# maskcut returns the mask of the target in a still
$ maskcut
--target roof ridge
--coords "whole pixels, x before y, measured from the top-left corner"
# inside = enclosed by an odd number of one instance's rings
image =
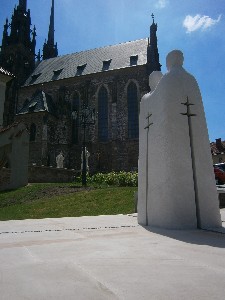
[[[143,39],[138,39],[130,41],[122,42],[117,44],[113,44],[105,46],[97,47],[88,49],[75,52],[70,53],[57,56],[57,57],[46,59],[46,61],[49,60],[53,60],[58,58],[62,58],[68,56],[74,55],[75,54],[87,52],[92,51],[94,51],[98,49],[104,49],[117,46],[120,45],[129,44],[127,43],[132,43],[140,41],[148,40],[148,38],[141,38]]]

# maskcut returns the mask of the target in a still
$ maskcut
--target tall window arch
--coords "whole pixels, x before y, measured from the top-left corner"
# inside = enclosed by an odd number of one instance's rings
[[[80,101],[79,94],[77,93],[75,93],[73,97],[72,104],[72,142],[73,144],[77,144],[79,140],[79,129],[78,131],[79,125],[79,117]],[[76,118],[75,116],[76,113]]]
[[[99,141],[104,142],[106,142],[108,139],[108,95],[107,91],[105,87],[101,87],[99,91],[98,98],[98,135]]]
[[[33,122],[30,127],[30,141],[35,141],[36,139],[36,126]]]
[[[130,82],[127,88],[127,92],[128,110],[128,138],[138,138],[139,132],[139,126],[138,121],[139,123],[138,110],[138,102],[137,87],[135,83],[134,82]]]

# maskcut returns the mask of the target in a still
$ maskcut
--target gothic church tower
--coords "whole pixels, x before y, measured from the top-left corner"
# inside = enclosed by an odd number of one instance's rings
[[[18,95],[19,88],[23,85],[30,74],[31,74],[35,67],[35,57],[36,35],[36,31],[35,27],[31,31],[31,24],[30,9],[27,10],[27,0],[19,0],[19,4],[15,7],[11,19],[10,23],[7,18],[4,26],[2,42],[0,54],[0,66],[7,70],[11,72],[15,77],[8,85],[6,91],[6,98],[4,110],[3,124],[4,126],[13,123],[16,110]]]
[[[0,55],[0,65],[12,73],[16,77],[18,86],[22,85],[34,69],[35,65],[35,57],[36,35],[36,31],[35,27],[31,31],[31,23],[30,10],[27,10],[27,0],[19,0],[19,5],[15,8],[11,19],[11,23],[9,23],[7,18],[4,27],[2,43]],[[10,33],[8,32],[10,29]]]

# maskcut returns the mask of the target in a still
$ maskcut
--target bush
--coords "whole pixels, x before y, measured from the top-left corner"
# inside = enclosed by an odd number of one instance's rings
[[[138,173],[136,172],[126,172],[124,171],[116,172],[112,171],[114,172],[106,173],[108,174],[98,173],[90,177],[88,177],[88,182],[91,183],[112,185],[119,186],[127,186],[136,187],[138,184]]]

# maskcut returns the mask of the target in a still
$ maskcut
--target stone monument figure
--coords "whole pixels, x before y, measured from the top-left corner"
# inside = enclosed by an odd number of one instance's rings
[[[62,151],[56,156],[56,160],[57,168],[63,168],[64,164],[64,157]]]
[[[138,174],[138,199],[142,199],[142,207],[146,207],[147,203],[148,185],[148,164],[145,162],[148,161],[148,132],[152,123],[148,124],[148,128],[145,128],[149,119],[151,114],[145,112],[149,112],[149,97],[153,92],[158,84],[163,75],[161,71],[153,71],[149,76],[149,86],[151,90],[148,94],[144,95],[141,100],[140,110],[139,125],[139,139],[141,142],[141,147],[139,147],[139,151]]]
[[[221,221],[218,198],[216,188],[206,122],[200,91],[196,79],[183,68],[183,53],[178,50],[173,50],[167,56],[166,60],[168,72],[161,78],[153,91],[142,98],[140,110],[139,155],[139,176],[138,199],[138,223],[144,225],[148,225],[172,229],[204,228],[221,227]]]
[[[86,171],[89,172],[89,160],[90,154],[87,148],[85,146],[85,151],[86,165]],[[82,150],[81,157],[81,170],[83,170],[83,152]]]

